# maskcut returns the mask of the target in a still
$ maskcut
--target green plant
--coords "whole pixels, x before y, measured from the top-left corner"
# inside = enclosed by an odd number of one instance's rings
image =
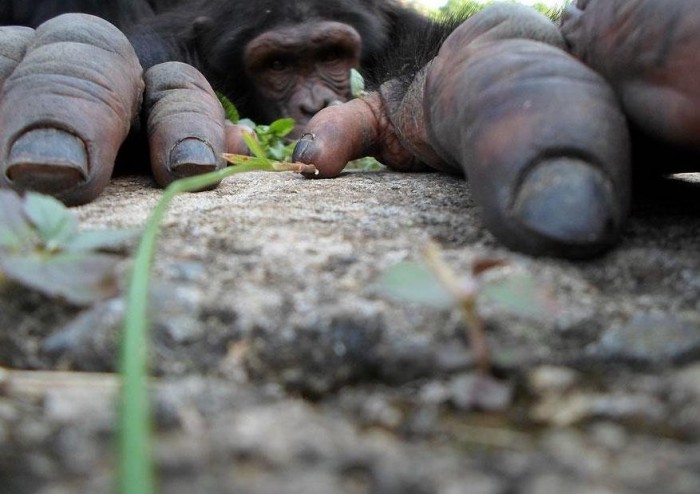
[[[500,0],[449,0],[445,5],[434,11],[432,15],[438,18],[446,16],[454,16],[460,18],[467,18],[492,3]],[[559,18],[563,10],[563,6],[567,1],[561,0],[556,7],[549,4],[553,2],[539,2],[532,5],[532,7],[550,18],[550,19],[555,20]],[[509,0],[515,3],[522,3],[517,0]]]
[[[353,98],[361,97],[367,94],[365,88],[365,84],[364,79],[360,72],[356,69],[352,68],[350,72],[350,84],[351,94]]]
[[[489,374],[491,369],[490,353],[487,345],[485,323],[479,312],[479,302],[486,298],[503,310],[523,316],[535,317],[551,312],[552,304],[547,290],[537,284],[532,276],[525,273],[513,273],[508,276],[497,278],[484,277],[485,273],[499,267],[505,266],[508,262],[498,259],[481,259],[474,262],[470,273],[460,277],[442,260],[441,253],[436,244],[430,243],[425,250],[422,262],[404,261],[389,268],[380,279],[378,287],[382,293],[404,301],[422,304],[441,309],[458,308],[467,327],[469,340],[477,367],[482,374]]]
[[[236,125],[240,121],[240,116],[238,111],[233,102],[222,93],[216,91],[216,94],[224,110],[226,118]]]
[[[291,157],[297,140],[291,140],[286,137],[294,128],[295,124],[294,120],[290,118],[277,119],[268,125],[260,125],[247,118],[241,119],[238,111],[234,104],[224,94],[216,93],[224,109],[226,116],[232,123],[242,125],[251,129],[256,136],[250,140],[245,139],[251,149],[255,146],[262,151],[261,156],[277,161],[291,161]],[[251,137],[244,134],[244,138]],[[251,144],[252,140],[256,144]]]
[[[136,254],[127,293],[126,310],[120,353],[120,372],[122,376],[122,387],[120,399],[118,446],[119,469],[118,490],[119,494],[150,494],[155,492],[155,485],[151,454],[150,416],[147,383],[148,318],[147,313],[150,276],[150,271],[160,224],[173,198],[180,193],[205,189],[234,174],[251,171],[282,171],[286,170],[312,172],[316,169],[309,165],[276,162],[263,157],[253,157],[229,154],[224,157],[235,166],[197,176],[177,180],[167,187],[148,220]]]
[[[370,156],[366,156],[368,157],[361,158],[351,161],[346,165],[345,170],[356,170],[364,172],[373,172],[380,171],[386,169],[385,165],[384,165],[374,158]]]
[[[248,119],[243,119],[239,120],[239,125],[245,125],[255,132],[259,148],[264,151],[266,157],[278,161],[291,161],[291,157],[297,140],[290,140],[285,137],[293,130],[295,123],[293,119],[289,118],[283,118],[274,121],[268,125],[264,125],[256,124]]]
[[[244,139],[254,156],[268,158],[273,160],[290,162],[297,140],[287,140],[286,136],[293,130],[295,123],[292,119],[286,118],[277,120],[268,125],[258,125],[249,119],[240,119],[238,111],[233,103],[224,95],[217,93],[227,117],[231,122],[246,126],[254,131],[255,137],[243,133]],[[373,157],[366,157],[351,161],[345,168],[349,170],[370,171],[378,171],[386,168]],[[363,76],[356,70],[351,68],[351,92],[354,97],[360,97],[366,94]]]
[[[124,258],[112,252],[137,235],[134,231],[122,230],[80,231],[75,213],[52,197],[30,192],[22,197],[10,190],[0,190],[0,281],[3,276],[52,297],[62,298],[76,305],[88,305],[96,301],[116,295],[118,288],[115,266]]]

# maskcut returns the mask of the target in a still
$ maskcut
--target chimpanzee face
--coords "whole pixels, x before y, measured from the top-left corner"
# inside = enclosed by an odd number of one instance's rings
[[[313,21],[265,32],[252,39],[246,46],[244,52],[244,67],[265,107],[269,108],[270,113],[294,118],[300,129],[318,111],[334,103],[347,101],[350,97],[350,69],[359,67],[361,44],[360,35],[352,26],[334,21]]]

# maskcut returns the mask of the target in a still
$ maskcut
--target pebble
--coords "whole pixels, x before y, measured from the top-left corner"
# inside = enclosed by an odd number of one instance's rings
[[[449,387],[451,394],[451,402],[457,409],[466,410],[476,409],[488,411],[495,411],[504,410],[510,403],[512,399],[512,388],[508,383],[501,381],[489,376],[484,376],[476,374],[464,374],[457,376],[450,380]]]
[[[577,372],[570,368],[554,366],[541,366],[531,372],[528,379],[530,388],[538,395],[543,395],[551,393],[562,393],[572,388],[579,381],[579,376]]]
[[[627,324],[614,327],[604,332],[598,343],[594,345],[592,351],[608,358],[631,360],[649,364],[670,361],[674,362],[684,360],[700,352],[700,315],[689,313],[672,314],[644,313],[634,315]]]

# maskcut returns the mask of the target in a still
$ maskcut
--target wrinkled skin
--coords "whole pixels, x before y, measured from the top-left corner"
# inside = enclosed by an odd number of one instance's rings
[[[398,82],[390,82],[361,101],[321,111],[309,124],[308,133],[295,149],[295,158],[319,167],[321,177],[338,176],[347,161],[368,154],[382,157],[391,168],[414,170],[422,163],[435,169],[465,173],[488,229],[509,247],[536,255],[575,257],[593,256],[615,243],[629,210],[631,182],[631,143],[628,122],[639,132],[676,147],[700,149],[700,16],[696,0],[581,0],[565,12],[560,30],[534,11],[514,5],[493,5],[466,21],[444,42],[438,55],[414,79],[407,91],[396,90]],[[348,135],[351,143],[333,144],[339,135]]]
[[[361,68],[369,80],[383,70],[382,55],[403,38],[408,38],[416,27],[431,23],[427,18],[393,0],[293,0],[282,2],[275,0],[183,0],[180,7],[145,20],[127,31],[144,68],[163,61],[178,60],[194,65],[218,91],[226,95],[237,107],[241,115],[258,123],[265,124],[282,117],[294,118],[296,125],[292,137],[299,137],[309,119],[321,109],[351,99],[350,68]]]
[[[421,163],[440,170],[466,174],[486,225],[506,245],[529,253],[576,257],[595,254],[615,241],[629,208],[629,139],[625,119],[614,94],[603,78],[564,51],[565,43],[558,29],[548,19],[525,7],[503,4],[488,8],[463,23],[443,44],[438,55],[415,78],[401,99],[396,97],[395,83],[387,82],[379,91],[362,100],[322,111],[310,123],[307,136],[297,146],[295,158],[318,166],[321,178],[336,176],[348,160],[368,154],[379,156],[388,166],[405,170],[417,170]],[[345,135],[348,142],[334,145],[339,135]]]
[[[83,14],[66,14],[49,20],[36,29],[0,26],[0,185],[20,191],[33,190],[53,195],[70,205],[89,202],[99,195],[111,177],[116,156],[132,125],[141,117],[146,123],[153,176],[162,187],[178,178],[225,167],[221,152],[241,152],[240,133],[225,125],[223,110],[208,82],[191,66],[177,62],[158,64],[144,73],[129,41],[115,26],[99,18]]]
[[[117,0],[108,3],[91,0],[10,0],[0,5],[0,24],[20,24],[36,27],[37,31],[0,26],[0,70],[0,186],[52,194],[70,206],[91,201],[105,188],[114,168],[118,150],[135,146],[121,146],[131,129],[129,144],[137,143],[136,152],[149,153],[152,175],[162,187],[179,178],[225,167],[221,153],[248,153],[243,137],[247,128],[226,122],[210,83],[235,103],[243,116],[264,124],[281,117],[292,117],[298,122],[292,137],[302,135],[306,123],[320,109],[350,99],[350,68],[361,66],[371,73],[388,47],[428,19],[389,0],[295,0],[291,2],[230,0]],[[125,31],[129,41],[114,27],[96,18],[74,14],[55,17],[61,11],[95,12]],[[134,158],[122,160],[120,164],[130,168],[130,161],[143,162],[142,153]]]
[[[294,119],[297,124],[297,138],[303,131],[303,127],[318,111],[333,104],[345,102],[351,98],[349,75],[351,69],[360,66],[361,39],[359,33],[350,25],[329,21],[314,21],[264,32],[249,42],[244,50],[244,65],[259,94],[257,104],[268,111],[268,120],[280,115]]]
[[[368,96],[317,112],[295,152],[295,158],[318,166],[321,178],[337,176],[350,159],[372,154],[393,168],[408,171],[434,169],[467,175],[487,227],[507,246],[530,253],[571,257],[591,256],[613,244],[628,213],[630,192],[630,136],[627,125],[674,146],[698,150],[700,107],[700,20],[694,0],[668,0],[661,5],[653,0],[581,0],[564,15],[561,30],[533,10],[515,5],[495,5],[466,21],[443,43],[438,54],[408,82],[390,80]],[[139,118],[146,123],[154,177],[162,186],[177,178],[222,167],[220,151],[236,152],[242,146],[241,130],[227,123],[208,83],[194,67],[180,63],[152,64],[143,75],[133,51],[117,29],[95,18],[63,16],[42,24],[36,32],[14,28],[0,29],[0,76],[3,84],[0,105],[0,185],[50,192],[71,205],[93,200],[109,179],[116,154],[131,124]],[[275,83],[275,43],[262,34],[253,45],[266,56],[250,56],[243,69],[260,84],[260,93],[283,86]],[[342,28],[341,58],[348,66],[357,60],[353,31]],[[206,73],[216,74],[217,63],[224,63],[229,40],[219,37]],[[307,93],[322,102],[307,113],[333,102],[318,87]],[[313,84],[334,82],[321,71]],[[255,67],[259,59],[271,61],[268,66]]]
[[[677,163],[675,169],[698,170],[697,154],[700,149],[700,4],[695,0],[579,0],[566,8],[562,18],[561,30],[573,54],[606,78],[617,94],[625,112],[635,128],[641,132],[644,139],[650,138],[674,147],[688,150],[695,155],[689,168],[685,163]],[[674,165],[661,162],[643,164],[662,171],[674,171]]]

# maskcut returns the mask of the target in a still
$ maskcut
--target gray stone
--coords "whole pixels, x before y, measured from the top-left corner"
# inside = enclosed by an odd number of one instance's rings
[[[620,359],[625,359],[647,363],[656,363],[664,361],[681,361],[700,355],[700,316],[693,313],[665,314],[654,313],[635,314],[627,324],[620,326],[616,326],[604,332],[598,344],[594,345],[594,350],[607,358]]]

